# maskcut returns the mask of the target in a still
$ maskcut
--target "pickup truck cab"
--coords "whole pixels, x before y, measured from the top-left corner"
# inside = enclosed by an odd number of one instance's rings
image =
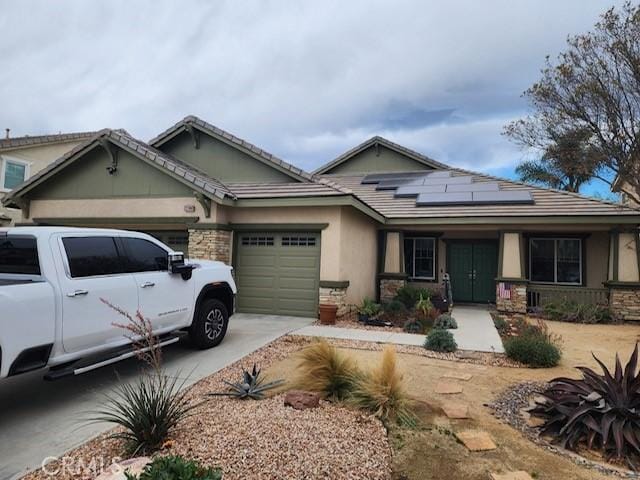
[[[234,312],[236,290],[231,267],[220,262],[208,261],[185,262],[183,256],[149,235],[129,231],[56,227],[17,227],[0,229],[0,378],[48,367],[47,380],[77,374],[135,355],[131,342],[121,324],[128,322],[104,301],[132,315],[138,311],[149,320],[161,346],[175,342],[187,334],[195,346],[202,349],[216,346],[224,339],[230,315]]]

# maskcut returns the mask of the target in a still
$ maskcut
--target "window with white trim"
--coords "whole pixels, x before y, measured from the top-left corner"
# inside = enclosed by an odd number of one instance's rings
[[[582,283],[583,268],[582,249],[582,240],[575,238],[529,238],[529,279],[534,282],[578,285]]]
[[[29,177],[29,164],[23,161],[2,156],[0,164],[0,189],[6,191],[11,190],[23,183]]]
[[[436,257],[435,253],[436,243],[436,239],[431,237],[404,237],[404,253],[405,271],[410,279],[425,280],[435,280],[436,264]]]

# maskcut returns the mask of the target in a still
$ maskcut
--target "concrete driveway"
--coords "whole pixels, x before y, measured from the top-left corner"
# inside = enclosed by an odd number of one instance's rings
[[[115,372],[125,381],[133,379],[138,375],[140,363],[132,359],[76,377],[72,377],[53,382],[44,382],[40,371],[0,381],[0,480],[17,479],[28,470],[39,468],[45,458],[59,456],[110,427],[104,424],[86,425],[81,421],[87,412],[96,409],[104,399],[104,394],[110,391],[117,383]],[[168,346],[163,353],[164,365],[170,373],[179,372],[188,385],[228,365],[290,331],[312,324],[313,319],[277,316],[237,314],[232,317],[226,337],[222,344],[212,350],[198,351],[181,344]]]

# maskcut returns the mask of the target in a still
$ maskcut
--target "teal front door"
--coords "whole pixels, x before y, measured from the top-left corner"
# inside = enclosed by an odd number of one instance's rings
[[[482,303],[495,302],[495,280],[497,273],[497,244],[492,242],[453,242],[448,245],[448,272],[450,276],[453,302],[473,302]]]

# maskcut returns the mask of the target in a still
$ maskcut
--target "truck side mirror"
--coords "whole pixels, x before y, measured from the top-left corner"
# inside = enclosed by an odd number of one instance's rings
[[[193,266],[185,264],[184,259],[184,254],[181,252],[173,252],[168,254],[168,269],[171,274],[180,274],[184,280],[189,280],[192,275]]]

